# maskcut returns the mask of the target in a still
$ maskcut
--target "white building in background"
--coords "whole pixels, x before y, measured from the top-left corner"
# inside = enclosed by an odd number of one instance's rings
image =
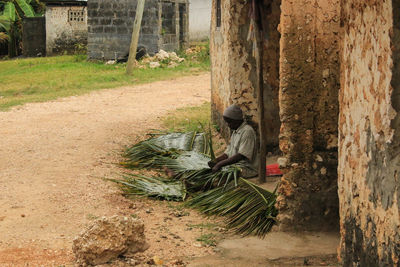
[[[211,0],[189,0],[189,37],[190,41],[198,41],[208,39],[210,36],[211,12],[212,2]]]
[[[46,55],[48,56],[56,54],[62,54],[66,52],[74,52],[78,46],[85,46],[87,43],[88,28],[87,27],[87,0],[41,0],[46,6],[45,18],[46,32]]]

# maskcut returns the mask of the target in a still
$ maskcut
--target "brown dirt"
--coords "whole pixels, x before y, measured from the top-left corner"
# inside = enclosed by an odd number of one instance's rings
[[[155,203],[149,200],[128,200],[121,196],[118,188],[113,184],[100,178],[116,178],[121,171],[116,164],[120,159],[120,151],[126,145],[131,144],[151,129],[160,128],[159,119],[169,111],[186,106],[200,104],[210,99],[210,74],[201,75],[137,86],[94,92],[87,95],[67,98],[45,103],[28,104],[0,114],[1,127],[0,132],[0,189],[0,266],[56,266],[73,264],[74,259],[71,250],[72,239],[91,221],[101,216],[108,216],[116,214],[137,216],[145,220],[146,232],[151,248],[141,256],[146,259],[157,255],[167,264],[182,258],[202,256],[214,253],[211,247],[200,247],[196,238],[209,230],[189,226],[208,221],[193,211],[181,211],[163,202]]]

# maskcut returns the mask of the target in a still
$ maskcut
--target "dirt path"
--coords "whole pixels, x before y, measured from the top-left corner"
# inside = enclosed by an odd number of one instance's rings
[[[154,244],[148,253],[158,254],[163,257],[172,251],[179,256],[198,256],[209,253],[209,249],[191,245],[197,233],[193,231],[181,238],[179,232],[185,225],[196,222],[199,216],[174,216],[172,211],[164,208],[166,204],[151,208],[151,204],[144,201],[139,201],[133,204],[120,196],[115,186],[100,179],[102,177],[114,177],[120,170],[113,164],[118,162],[118,152],[123,146],[132,143],[139,136],[159,126],[158,118],[171,110],[190,105],[197,105],[210,100],[210,74],[203,74],[198,76],[185,77],[178,79],[137,86],[100,91],[77,97],[71,97],[45,103],[30,104],[0,114],[0,266],[14,266],[28,263],[32,266],[43,265],[50,266],[71,263],[73,258],[70,251],[73,238],[82,230],[85,224],[99,216],[107,215],[135,213],[146,221],[146,233]],[[160,231],[169,225],[173,228],[168,228],[174,237],[158,237]],[[184,250],[176,248],[184,245]]]

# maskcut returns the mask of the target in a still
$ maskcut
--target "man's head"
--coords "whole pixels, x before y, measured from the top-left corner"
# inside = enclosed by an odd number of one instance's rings
[[[238,129],[243,122],[243,115],[242,111],[238,105],[232,105],[225,109],[225,110],[223,114],[223,117],[225,121],[231,129],[235,130]]]

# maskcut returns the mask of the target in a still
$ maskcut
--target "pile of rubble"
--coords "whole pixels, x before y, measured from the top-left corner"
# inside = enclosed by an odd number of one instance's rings
[[[147,54],[141,59],[139,61],[135,60],[136,67],[141,69],[152,68],[152,69],[161,67],[174,68],[176,67],[186,59],[180,57],[174,52],[167,52],[161,49],[158,53],[153,56],[150,56]],[[112,65],[120,62],[117,60],[111,60],[104,63],[107,65]],[[128,59],[126,58],[125,62]]]
[[[176,67],[186,59],[180,57],[174,52],[167,52],[163,50],[161,50],[151,58],[148,54],[142,60],[137,63],[138,68],[147,68],[145,67],[156,68],[163,67],[174,68]]]

